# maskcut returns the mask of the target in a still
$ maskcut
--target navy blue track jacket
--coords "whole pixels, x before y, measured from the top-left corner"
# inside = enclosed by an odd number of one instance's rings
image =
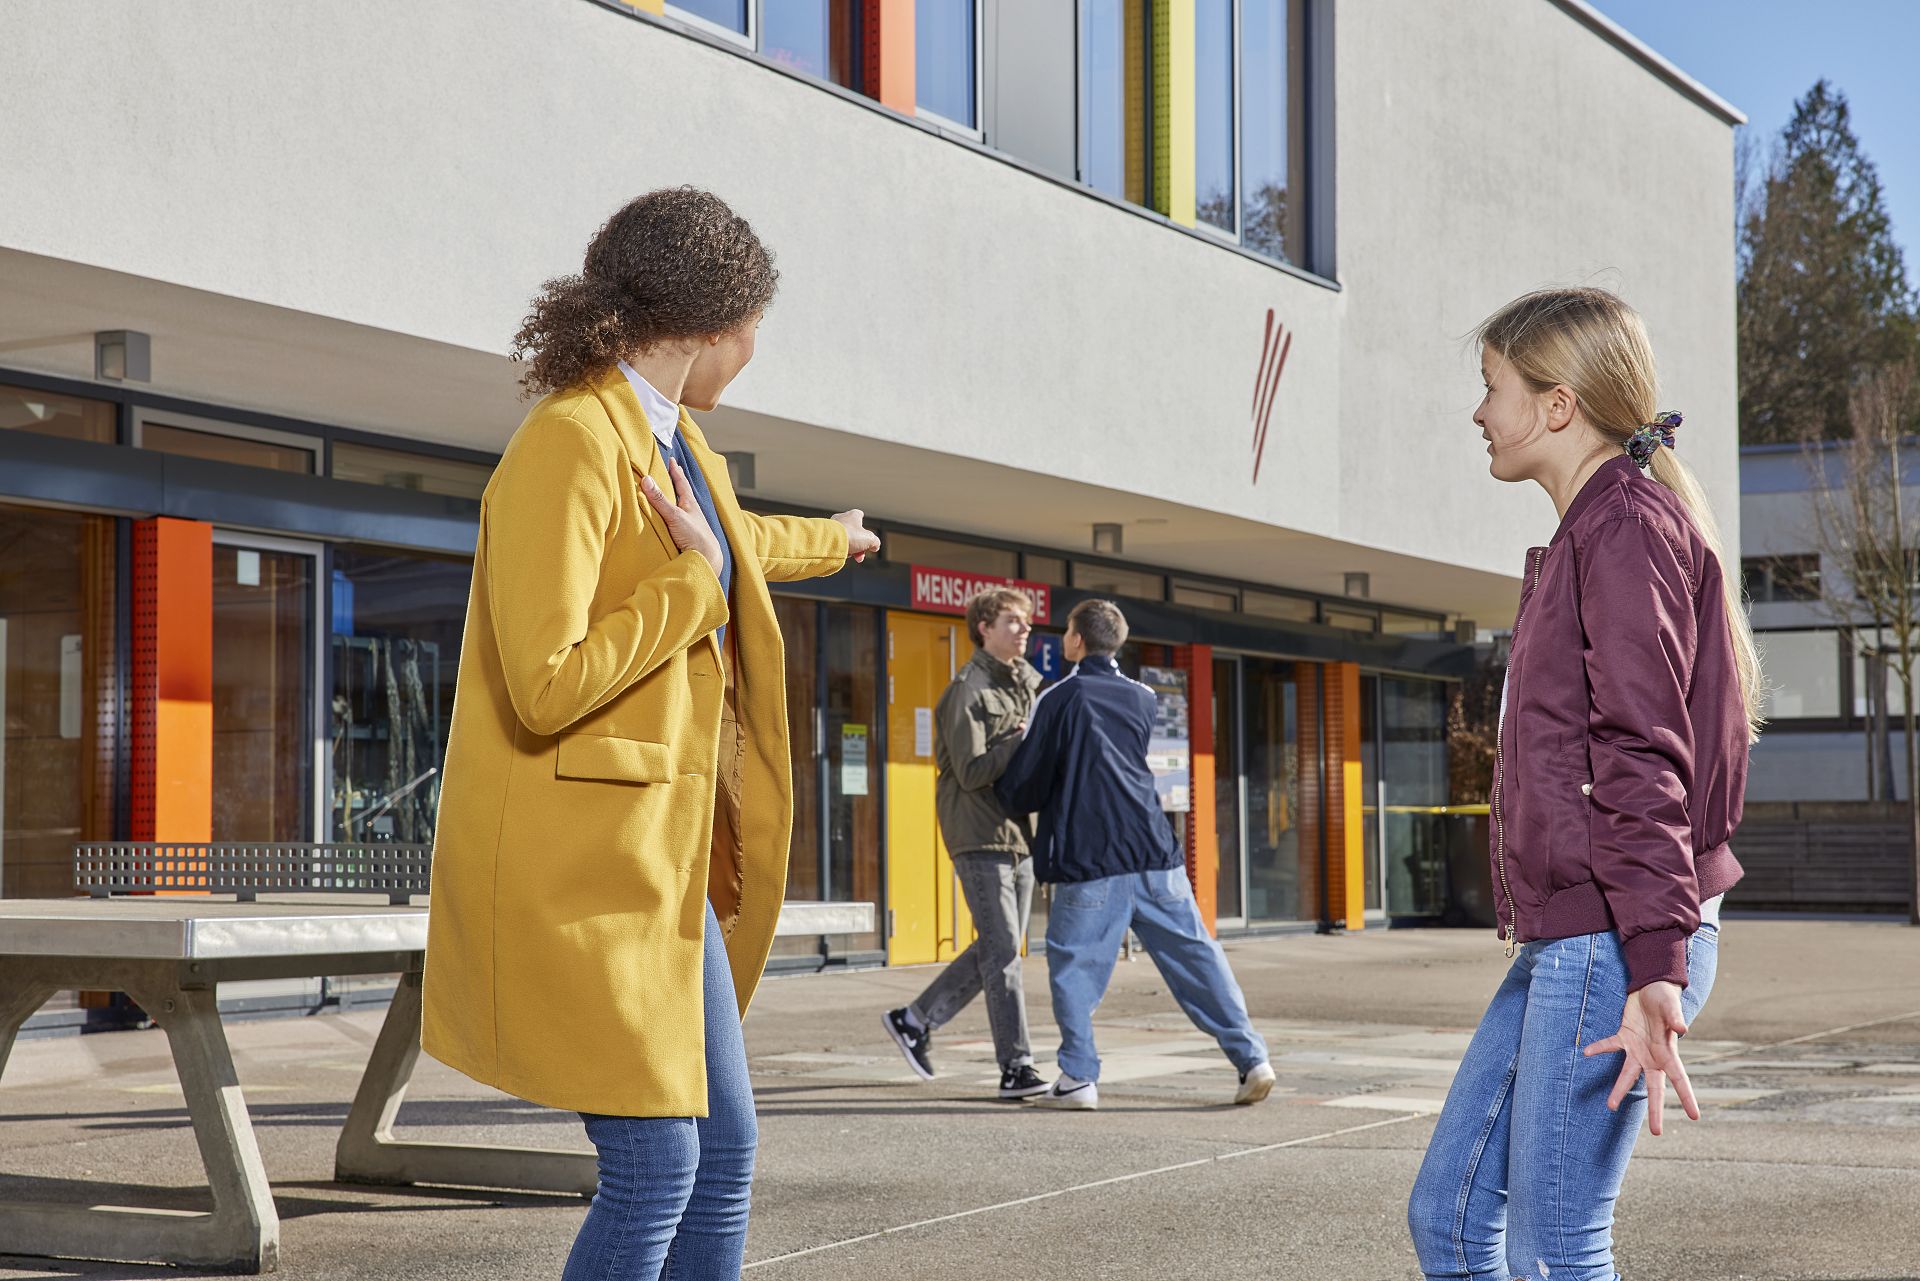
[[[1009,814],[1038,813],[1039,823],[1033,854],[1037,879],[1048,882],[1080,882],[1182,864],[1166,815],[1161,811],[1146,758],[1156,709],[1153,691],[1123,675],[1111,657],[1088,657],[1036,702],[1025,738],[994,788]]]

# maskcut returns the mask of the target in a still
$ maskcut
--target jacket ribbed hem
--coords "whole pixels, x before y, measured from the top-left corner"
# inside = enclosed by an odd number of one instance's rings
[[[1554,893],[1537,912],[1527,914],[1521,933],[1522,942],[1560,939],[1617,930],[1604,896],[1596,881],[1586,881]],[[1683,987],[1687,984],[1686,941],[1690,932],[1677,927],[1643,932],[1623,941],[1632,991],[1656,981],[1671,981]],[[1730,846],[1724,844],[1695,857],[1695,871],[1699,898],[1702,902],[1731,890],[1744,873]]]

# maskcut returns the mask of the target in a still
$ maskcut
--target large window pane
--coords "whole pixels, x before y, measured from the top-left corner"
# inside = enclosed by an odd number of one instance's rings
[[[1242,7],[1241,100],[1242,244],[1261,253],[1296,264],[1304,261],[1306,246],[1304,20],[1304,0],[1251,0]]]
[[[850,88],[858,89],[858,20],[859,0],[773,0],[763,6],[761,42],[762,52],[773,61]]]
[[[115,439],[114,406],[109,403],[9,386],[0,386],[0,430],[15,430],[100,443],[113,443]]]
[[[673,0],[666,6],[670,13],[698,18],[729,31],[745,35],[747,28],[748,0]],[[769,7],[775,7],[789,2],[789,0],[773,0]]]
[[[273,441],[260,440],[151,422],[140,426],[140,444],[144,448],[163,453],[289,472],[311,474],[316,471],[316,450]]]
[[[1245,698],[1245,772],[1247,792],[1246,871],[1247,884],[1245,914],[1248,921],[1291,921],[1314,916],[1310,879],[1303,887],[1300,829],[1303,801],[1299,754],[1298,691],[1291,663],[1249,659],[1244,660]]]
[[[213,549],[213,839],[217,841],[303,841],[312,840],[314,627],[313,557],[281,551],[217,545]]]
[[[1768,686],[1764,715],[1776,719],[1836,717],[1841,714],[1839,635],[1833,631],[1782,631],[1760,633],[1756,637]]]
[[[1149,7],[1149,0],[1086,0],[1082,11],[1080,180],[1099,190],[1143,206],[1149,203]]]
[[[1072,586],[1077,589],[1147,600],[1161,600],[1165,598],[1165,578],[1143,571],[1092,562],[1074,561],[1071,565]]]
[[[493,470],[489,465],[345,442],[335,442],[332,451],[331,475],[336,479],[477,500],[482,496]]]
[[[1195,0],[1195,150],[1196,213],[1198,220],[1232,234],[1236,224],[1236,194],[1234,140],[1234,0]]]
[[[1008,578],[1017,577],[1018,554],[1011,550],[933,537],[888,531],[883,534],[883,554],[887,560],[964,573],[991,575]]]
[[[827,897],[836,902],[874,903],[877,924],[884,907],[881,901],[880,778],[875,736],[881,712],[879,704],[880,658],[875,612],[862,606],[830,605],[826,607],[825,651],[826,685],[824,767],[827,772],[828,840]],[[848,949],[878,950],[883,944],[879,930],[847,938]]]
[[[1239,663],[1230,657],[1213,659],[1213,711],[1216,788],[1216,829],[1219,852],[1217,891],[1217,916],[1228,920],[1242,916],[1242,837],[1240,815],[1241,762],[1239,756]]]
[[[1436,915],[1445,909],[1446,864],[1453,840],[1469,839],[1476,829],[1459,817],[1432,813],[1450,800],[1446,721],[1449,687],[1439,682],[1379,677],[1380,723],[1378,737],[1385,815],[1388,908],[1394,915]]]
[[[328,821],[334,841],[389,840],[432,842],[471,572],[468,561],[343,547],[333,554],[331,644],[332,672],[330,746],[332,774]]]
[[[975,0],[916,0],[916,100],[919,108],[966,127],[976,127],[975,62],[976,55]]]
[[[820,607],[817,602],[777,593],[773,599],[784,648],[793,805],[786,898],[814,902],[824,897],[819,838],[820,794],[818,664],[819,637],[818,616]],[[817,956],[820,950],[817,938],[785,937],[774,940],[773,956]]]
[[[111,785],[119,714],[114,662],[115,521],[105,517],[0,505],[0,897],[59,897],[73,894],[72,853],[74,842],[112,838]]]

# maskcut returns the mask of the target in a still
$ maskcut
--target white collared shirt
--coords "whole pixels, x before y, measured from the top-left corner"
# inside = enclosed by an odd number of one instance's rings
[[[651,430],[660,443],[663,453],[671,453],[680,418],[680,408],[655,388],[625,361],[620,359],[618,366],[636,393]]]

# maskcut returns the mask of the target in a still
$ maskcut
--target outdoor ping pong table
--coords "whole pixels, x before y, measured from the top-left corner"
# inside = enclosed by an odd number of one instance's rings
[[[592,1152],[396,1140],[392,1128],[419,1054],[422,974],[427,932],[426,908],[333,902],[228,902],[181,898],[128,899],[0,900],[0,1072],[20,1027],[52,994],[66,989],[123,990],[166,1031],[212,1195],[213,1209],[205,1213],[18,1202],[0,1203],[0,1248],[14,1254],[158,1262],[254,1273],[276,1269],[279,1218],[218,1011],[216,986],[228,981],[398,973],[400,980],[338,1141],[335,1178],[344,1182],[395,1185],[425,1183],[588,1195],[596,1185]],[[860,933],[873,929],[872,904],[788,902],[777,932],[788,935]]]

